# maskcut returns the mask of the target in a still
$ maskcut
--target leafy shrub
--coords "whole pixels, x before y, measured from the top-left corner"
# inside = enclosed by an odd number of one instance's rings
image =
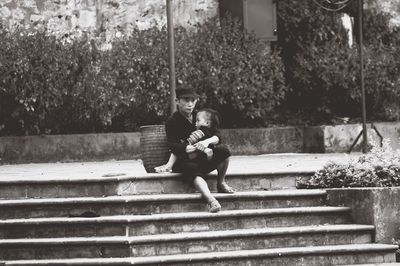
[[[67,42],[48,36],[46,32],[1,32],[0,47],[0,135],[22,135],[120,131],[137,130],[140,125],[163,122],[169,114],[169,101],[167,35],[166,29],[154,27],[143,31],[135,30],[132,35],[114,42],[111,49],[106,51],[99,50],[94,42],[84,38]],[[234,117],[224,125],[232,126],[262,123],[268,113],[285,97],[286,87],[284,83],[282,64],[278,55],[265,50],[265,45],[257,40],[253,35],[243,32],[238,22],[230,19],[219,24],[216,18],[190,31],[180,28],[176,30],[177,48],[176,60],[178,78],[183,81],[183,86],[194,87],[205,99],[202,104],[221,111],[223,117]]]
[[[359,86],[359,60],[357,47],[349,48],[345,31],[340,22],[340,13],[329,12],[320,8],[311,0],[294,2],[289,0],[281,0],[278,6],[278,44],[282,50],[282,56],[286,71],[285,75],[287,84],[291,89],[282,106],[286,109],[294,111],[300,110],[309,115],[313,123],[328,123],[334,116],[361,117],[361,92]],[[372,120],[398,120],[400,111],[399,82],[399,46],[400,34],[398,28],[390,28],[389,23],[390,15],[372,9],[365,11],[364,33],[365,41],[365,85],[367,93],[367,115]],[[345,12],[356,14],[356,5],[350,5]]]
[[[340,164],[332,162],[327,164],[323,169],[316,172],[309,180],[303,181],[302,180],[298,187],[317,188],[332,188],[355,187],[385,187],[400,186],[400,150],[395,151],[391,149],[389,141],[385,140],[382,147],[378,147],[375,143],[370,153],[360,156],[357,160],[344,164]]]
[[[208,106],[218,110],[222,114],[223,127],[247,127],[264,126],[272,121],[280,124],[295,123],[328,123],[334,116],[360,117],[361,95],[359,87],[359,65],[357,49],[347,47],[347,37],[339,21],[339,15],[321,9],[311,0],[299,1],[281,0],[278,6],[278,40],[271,52],[265,43],[258,41],[251,33],[243,32],[240,23],[230,18],[220,21],[214,18],[202,25],[195,25],[194,30],[176,29],[176,48],[177,78],[186,86],[195,88],[203,97],[199,107]],[[143,31],[135,30],[131,35],[114,41],[111,50],[104,51],[97,48],[94,42],[84,38],[67,42],[48,36],[46,32],[7,32],[0,27],[0,135],[19,135],[135,131],[143,124],[162,123],[169,114],[169,101],[167,35],[166,29],[154,27]],[[374,10],[365,10],[365,85],[367,92],[367,115],[370,120],[400,120],[400,81],[398,73],[400,68],[400,29],[390,28],[388,15]],[[350,6],[347,11],[354,14],[354,6]]]
[[[215,108],[222,114],[224,127],[262,126],[271,114],[284,98],[288,90],[284,80],[283,71],[283,63],[277,52],[271,52],[267,43],[257,40],[253,33],[243,32],[240,21],[228,17],[220,22],[215,18],[198,27],[195,33],[182,29],[179,34],[177,53],[178,53],[177,68],[178,77],[186,84],[193,87],[204,95],[205,100],[201,104]]]
[[[111,51],[104,51],[101,57],[103,61],[97,63],[100,67],[98,77],[102,84],[101,87],[113,94],[116,99],[118,111],[117,115],[113,116],[109,130],[116,131],[133,131],[138,129],[140,125],[149,124],[158,124],[164,122],[169,112],[169,87],[168,83],[169,77],[168,63],[167,38],[166,30],[154,27],[144,31],[135,30],[130,36],[125,39],[114,41]]]
[[[27,134],[49,133],[52,126],[61,128],[67,126],[72,120],[86,120],[86,110],[78,110],[73,107],[84,108],[85,104],[76,104],[90,95],[96,92],[90,89],[91,61],[90,48],[89,50],[85,41],[78,41],[70,45],[64,45],[57,39],[38,32],[29,35],[23,32],[16,32],[12,34],[3,33],[0,48],[0,77],[1,124],[6,133]]]

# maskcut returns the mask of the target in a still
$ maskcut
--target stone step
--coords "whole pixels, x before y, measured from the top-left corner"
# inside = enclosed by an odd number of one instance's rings
[[[122,195],[154,194],[189,193],[194,193],[195,191],[192,185],[184,181],[182,177],[178,174],[144,174],[135,176],[115,176],[89,177],[63,178],[59,176],[40,179],[0,179],[0,196],[4,199],[37,198],[56,198],[79,197],[100,197]],[[270,190],[295,188],[298,179],[307,178],[313,173],[309,172],[289,173],[282,172],[272,173],[231,174],[226,178],[230,185],[240,191]],[[216,174],[210,174],[207,181],[211,190],[215,191],[216,183]]]
[[[199,194],[161,194],[157,195],[141,195],[125,196],[91,197],[59,198],[37,199],[0,200],[0,211],[2,219],[30,218],[49,217],[58,217],[79,216],[83,214],[95,216],[123,215],[128,214],[150,214],[180,212],[203,211],[207,211],[207,207],[204,201]],[[224,210],[257,209],[274,208],[295,207],[318,206],[325,205],[326,190],[277,190],[275,191],[237,192],[233,194],[224,194],[218,193],[214,195],[220,202]]]
[[[361,244],[371,243],[374,227],[365,225],[323,225],[321,226],[287,227],[236,230],[169,234],[129,237],[99,237],[77,238],[53,238],[31,239],[18,239],[0,240],[0,260],[81,258],[116,257],[132,257],[166,255],[221,251],[260,249],[284,247],[294,247],[328,245]]]
[[[29,260],[5,261],[5,265],[9,266],[23,265],[27,266],[40,265],[79,265],[83,266],[88,265],[177,265],[195,266],[214,265],[232,266],[241,265],[260,265],[279,266],[286,265],[309,266],[333,265],[363,263],[395,262],[395,257],[394,253],[397,247],[393,245],[373,244],[352,244],[350,245],[336,245],[309,247],[295,247],[270,249],[248,250],[218,252],[177,255],[155,256],[149,256],[133,258],[99,258],[43,260]]]
[[[58,237],[113,236],[128,236],[173,233],[200,231],[210,231],[272,227],[279,227],[330,224],[345,224],[350,223],[351,219],[350,214],[350,209],[346,207],[297,207],[293,208],[286,208],[222,211],[218,213],[198,212],[192,212],[148,215],[131,215],[109,216],[89,218],[74,218],[66,217],[44,218],[16,219],[0,220],[0,239],[27,238]]]
[[[400,266],[400,263],[396,262],[390,262],[388,263],[374,263],[370,264],[372,263],[364,264],[355,264],[341,265],[344,266]]]

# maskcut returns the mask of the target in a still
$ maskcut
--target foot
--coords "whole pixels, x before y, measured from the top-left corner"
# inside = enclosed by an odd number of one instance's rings
[[[208,160],[211,160],[213,157],[213,150],[209,148],[208,148],[204,150],[204,152],[206,155]]]
[[[170,165],[166,164],[164,165],[162,165],[154,168],[156,173],[168,173],[172,172],[172,167]]]
[[[209,212],[214,213],[219,212],[221,210],[221,206],[217,200],[214,200],[208,204],[208,206]]]
[[[235,192],[235,190],[231,187],[226,184],[227,183],[221,183],[223,184],[218,184],[217,187],[217,191],[220,193],[229,193],[231,194]]]

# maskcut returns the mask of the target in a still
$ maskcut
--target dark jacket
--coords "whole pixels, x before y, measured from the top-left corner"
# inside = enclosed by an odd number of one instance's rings
[[[187,158],[186,147],[188,144],[187,140],[192,132],[196,130],[195,121],[195,117],[194,113],[192,119],[193,123],[190,123],[178,110],[166,121],[166,132],[169,145],[171,152],[181,158]],[[208,136],[208,138],[215,135],[219,137],[221,143],[221,138],[218,131],[215,131],[215,134],[209,136],[210,132],[203,132]]]

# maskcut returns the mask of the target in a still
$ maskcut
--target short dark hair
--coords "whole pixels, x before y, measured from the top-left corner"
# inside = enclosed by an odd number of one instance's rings
[[[210,128],[217,129],[219,128],[220,124],[220,118],[219,114],[216,110],[209,108],[204,108],[200,110],[196,113],[205,112],[210,114]]]

